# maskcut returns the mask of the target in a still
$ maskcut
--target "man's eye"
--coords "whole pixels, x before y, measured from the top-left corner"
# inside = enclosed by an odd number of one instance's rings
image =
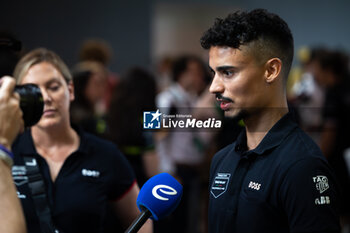
[[[232,71],[224,70],[222,73],[226,76],[230,76],[234,73]]]

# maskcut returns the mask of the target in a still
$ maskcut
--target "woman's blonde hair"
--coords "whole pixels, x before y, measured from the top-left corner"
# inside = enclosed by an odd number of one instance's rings
[[[15,68],[14,73],[13,75],[16,80],[17,83],[20,84],[23,78],[31,67],[42,62],[46,62],[49,63],[55,67],[62,75],[68,84],[72,80],[72,76],[67,66],[59,56],[55,53],[45,48],[39,48],[33,50],[28,53],[23,57],[20,60],[17,64]]]

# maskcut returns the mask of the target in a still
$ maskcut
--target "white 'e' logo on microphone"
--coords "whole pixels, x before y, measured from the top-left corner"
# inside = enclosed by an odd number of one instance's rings
[[[167,195],[176,195],[177,193],[177,191],[173,188],[169,186],[160,184],[161,185],[157,185],[152,189],[152,193],[154,197],[160,200],[167,201],[170,199],[165,197],[160,196],[157,192],[158,190],[162,193],[166,194]],[[164,188],[170,190],[172,191],[167,191],[161,188]]]

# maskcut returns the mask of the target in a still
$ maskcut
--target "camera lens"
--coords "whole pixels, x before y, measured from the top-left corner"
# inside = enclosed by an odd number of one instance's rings
[[[40,89],[37,85],[33,84],[26,84],[22,85],[16,85],[15,90],[20,96],[20,107],[23,113],[23,118],[25,127],[30,127],[36,124],[40,119],[43,113],[43,109],[44,105],[43,98]]]

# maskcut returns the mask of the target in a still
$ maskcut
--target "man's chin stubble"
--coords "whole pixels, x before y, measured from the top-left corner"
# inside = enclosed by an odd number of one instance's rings
[[[239,110],[239,112],[233,115],[228,115],[228,113],[225,113],[225,117],[228,118],[232,119],[233,121],[240,122],[238,121],[243,120],[249,116],[249,114],[247,110]]]

